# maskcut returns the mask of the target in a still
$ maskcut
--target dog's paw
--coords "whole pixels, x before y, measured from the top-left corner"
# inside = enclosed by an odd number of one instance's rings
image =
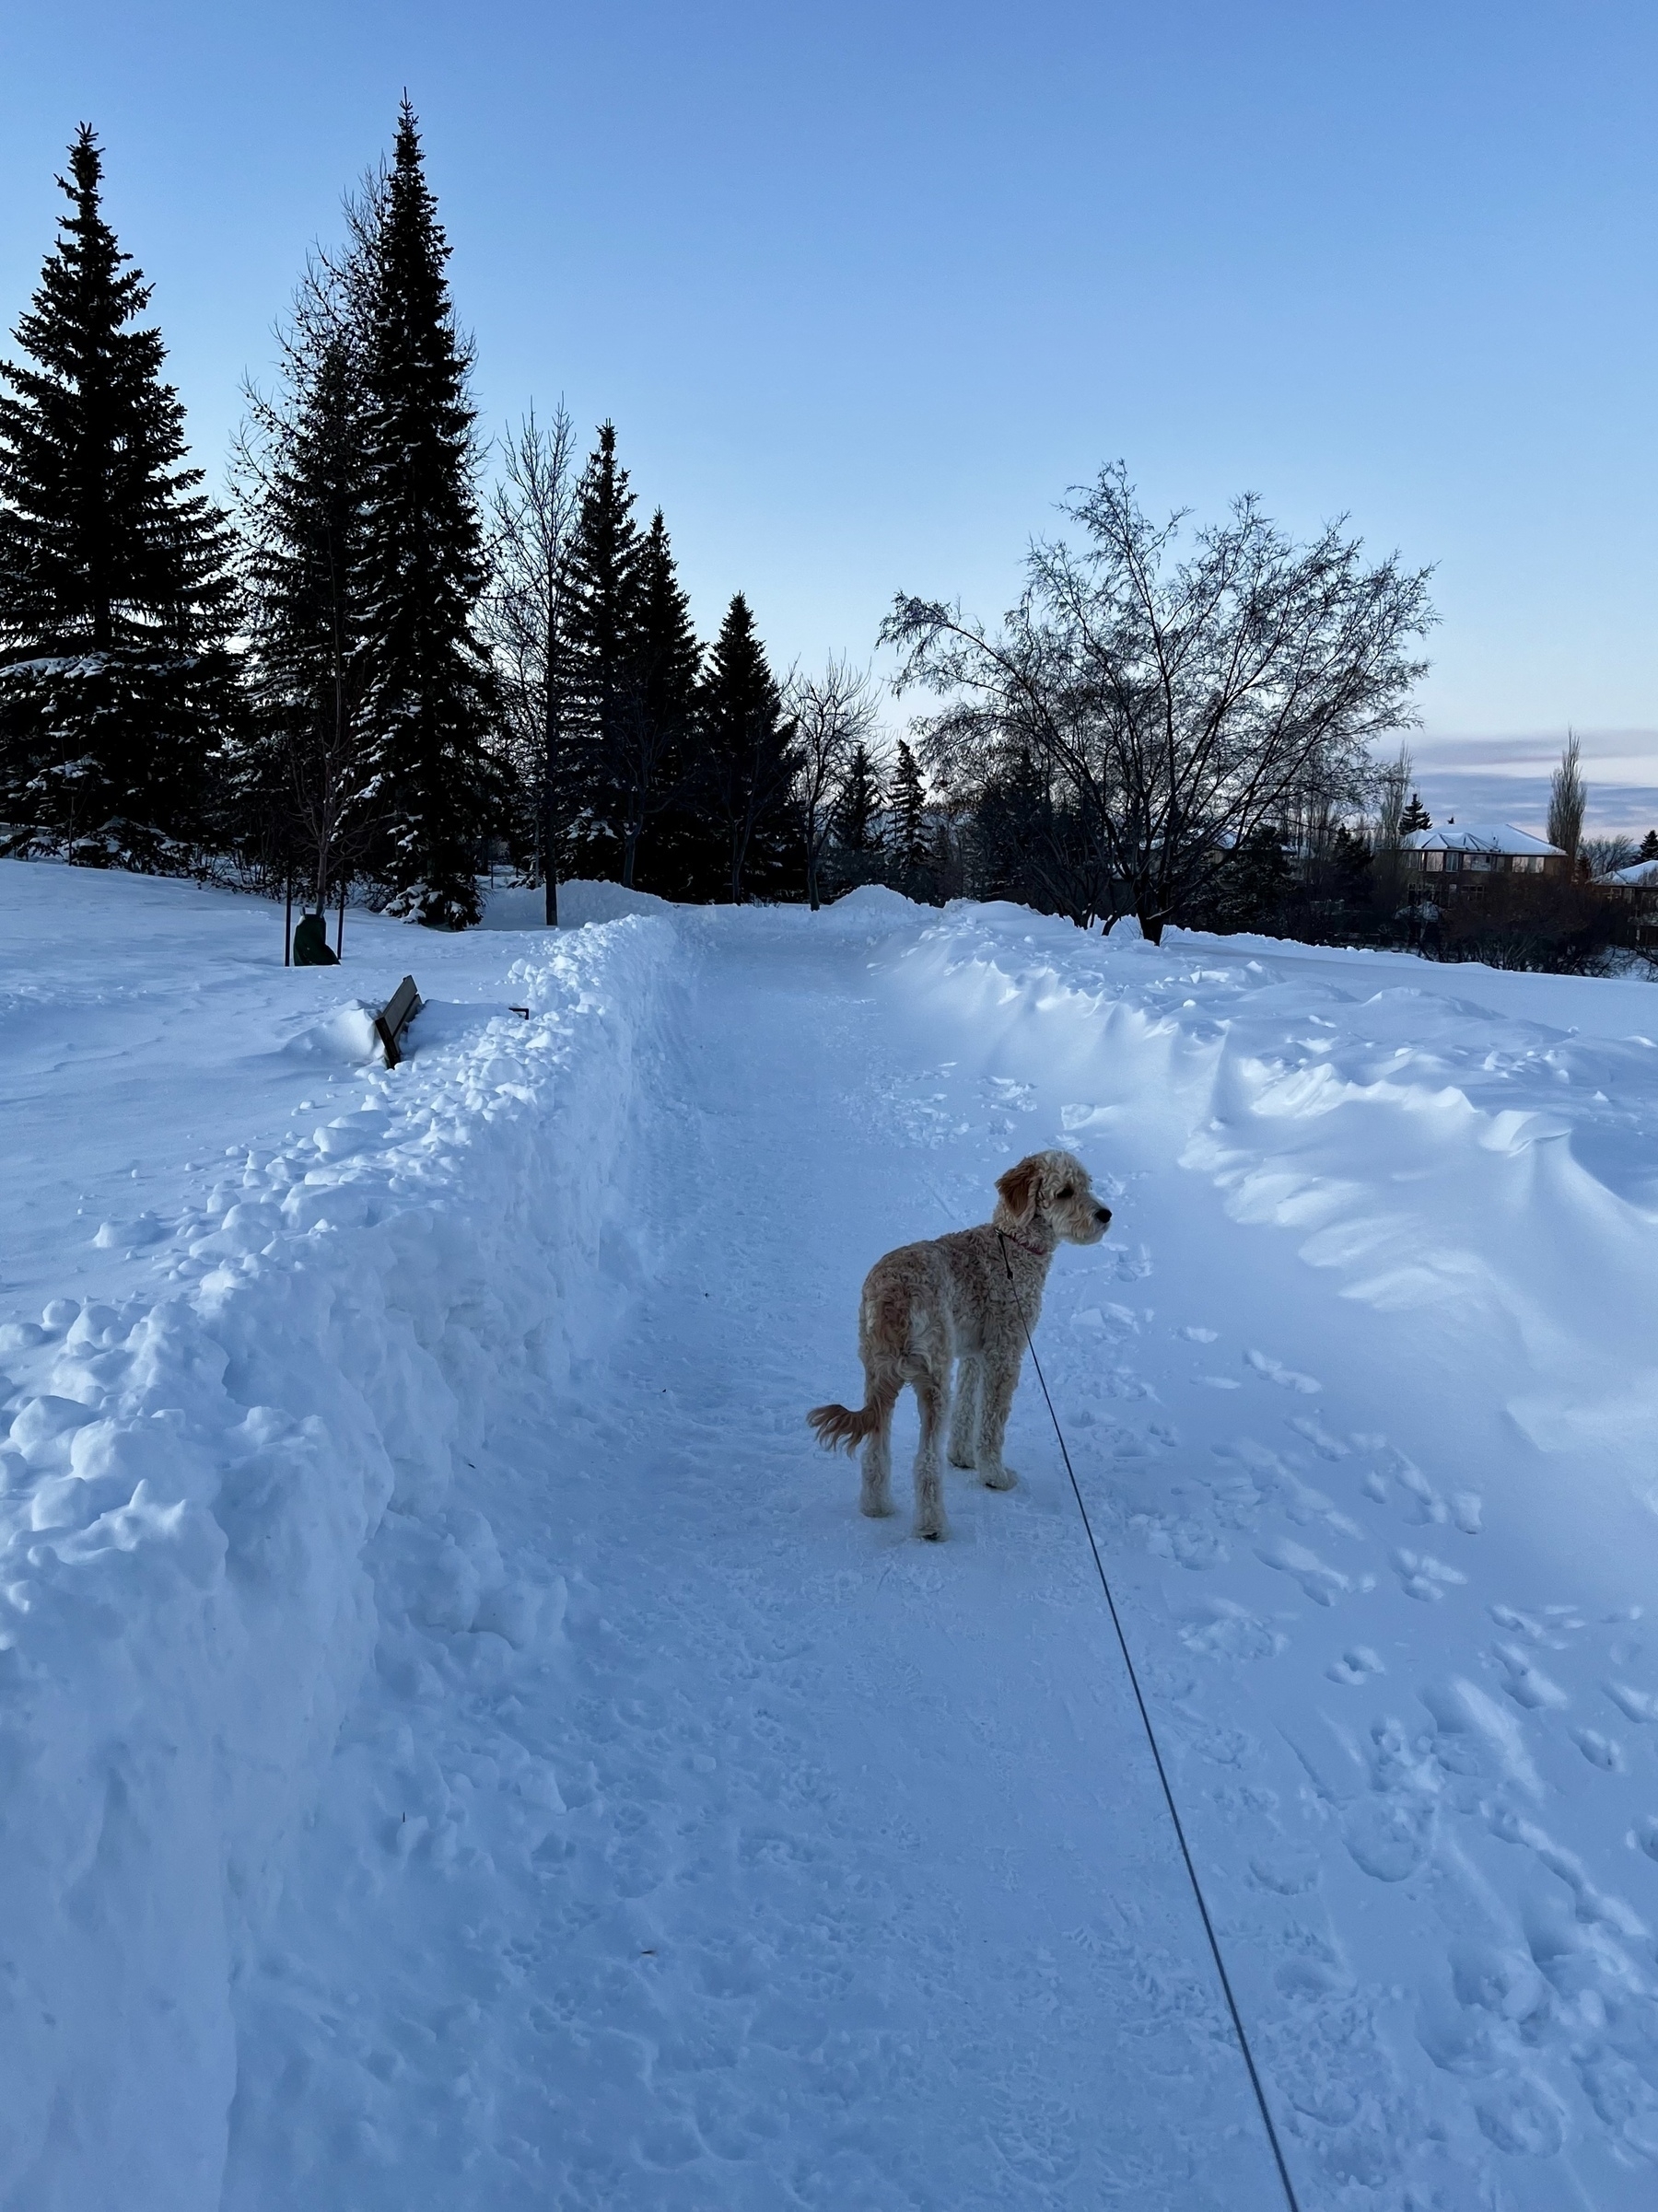
[[[985,1473],[984,1478],[985,1486],[994,1490],[1004,1491],[1016,1487],[1020,1478],[1015,1471],[1003,1464]]]
[[[943,1540],[947,1534],[947,1526],[940,1521],[938,1525],[917,1526],[915,1532],[920,1540],[936,1543]]]
[[[868,1518],[887,1518],[893,1515],[894,1508],[891,1498],[877,1498],[860,1500],[860,1512]]]
[[[970,1456],[959,1456],[953,1450],[948,1454],[949,1464],[957,1470],[972,1471],[977,1462]]]

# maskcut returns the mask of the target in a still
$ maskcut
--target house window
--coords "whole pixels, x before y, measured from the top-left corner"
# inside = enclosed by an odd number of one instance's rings
[[[1441,872],[1444,865],[1444,854],[1440,849],[1432,849],[1425,852],[1423,856],[1424,867],[1429,872]]]

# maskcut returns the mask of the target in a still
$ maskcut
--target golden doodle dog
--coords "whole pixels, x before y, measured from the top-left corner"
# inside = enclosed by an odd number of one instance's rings
[[[998,1204],[990,1223],[893,1250],[875,1263],[865,1281],[860,1302],[858,1348],[867,1380],[861,1410],[826,1403],[806,1418],[825,1449],[863,1448],[860,1510],[874,1517],[892,1513],[890,1424],[903,1385],[913,1386],[920,1412],[920,1441],[915,1463],[917,1535],[934,1541],[947,1534],[939,1443],[952,1401],[952,1363],[959,1363],[947,1450],[952,1466],[975,1469],[988,1488],[1010,1489],[1017,1479],[1001,1459],[1005,1430],[1022,1365],[1025,1321],[1034,1331],[1049,1266],[1058,1243],[1092,1245],[1104,1237],[1111,1211],[1095,1198],[1087,1170],[1070,1152],[1051,1149],[1028,1157],[998,1179]]]

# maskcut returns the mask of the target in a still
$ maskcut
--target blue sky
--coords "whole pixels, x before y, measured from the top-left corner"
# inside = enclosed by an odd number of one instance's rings
[[[15,321],[53,232],[63,144],[84,116],[106,140],[111,214],[148,275],[201,460],[220,472],[244,374],[266,369],[271,330],[312,239],[335,235],[340,192],[385,146],[405,85],[420,113],[487,426],[564,393],[581,425],[613,415],[642,504],[662,503],[703,629],[736,588],[748,591],[776,659],[870,650],[882,607],[900,585],[994,612],[1013,595],[1021,553],[1067,488],[1120,455],[1150,504],[1213,512],[1246,486],[1298,532],[1344,510],[1372,546],[1438,565],[1439,628],[1415,748],[1438,813],[1528,793],[1570,723],[1582,736],[1601,824],[1658,818],[1658,343],[1657,12],[1651,6],[1219,4],[718,6],[105,5],[11,10],[0,21],[0,322]]]

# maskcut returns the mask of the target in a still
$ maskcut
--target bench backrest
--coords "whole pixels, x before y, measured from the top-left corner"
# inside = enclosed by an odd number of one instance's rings
[[[401,1058],[399,1045],[403,1031],[422,1005],[413,976],[405,976],[375,1021],[375,1027],[385,1053],[388,1067],[396,1067]]]

